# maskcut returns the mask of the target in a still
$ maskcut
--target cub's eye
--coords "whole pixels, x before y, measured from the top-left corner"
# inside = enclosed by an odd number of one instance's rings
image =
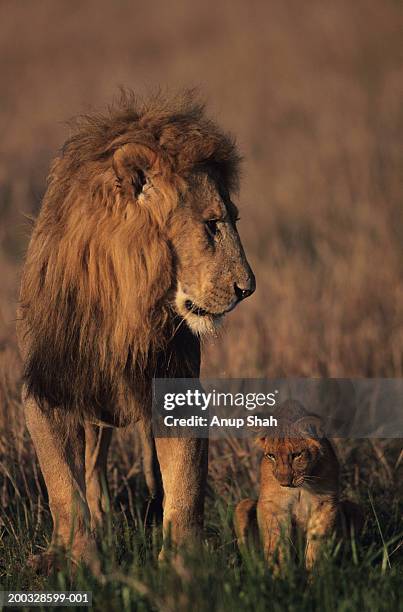
[[[301,457],[302,456],[302,452],[297,452],[292,454],[292,459],[296,459]]]
[[[275,461],[275,455],[271,453],[267,453],[266,452],[265,457],[270,460]]]
[[[213,219],[205,222],[205,225],[208,233],[213,237],[214,237],[219,233],[218,222],[217,220]]]

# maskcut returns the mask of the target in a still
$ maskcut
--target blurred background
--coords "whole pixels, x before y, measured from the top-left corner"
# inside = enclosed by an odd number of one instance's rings
[[[257,293],[229,316],[221,336],[205,343],[203,370],[207,377],[257,377],[314,376],[401,377],[403,372],[403,208],[402,204],[403,80],[403,10],[398,0],[310,0],[192,2],[181,0],[151,2],[92,0],[31,1],[3,0],[0,5],[0,57],[2,84],[0,102],[0,395],[4,425],[13,424],[12,438],[2,438],[4,444],[18,436],[17,455],[31,470],[32,450],[23,431],[19,394],[20,365],[15,345],[14,324],[20,269],[30,231],[28,217],[36,215],[44,192],[49,163],[70,132],[66,121],[77,114],[103,108],[117,98],[119,85],[144,95],[158,87],[175,89],[197,85],[208,102],[209,113],[236,137],[245,159],[241,191],[236,199],[241,211],[240,233],[257,279]],[[131,470],[131,449],[126,459],[120,437],[114,461]],[[382,460],[380,476],[394,480],[394,472],[387,460]],[[222,478],[221,464],[211,462],[213,478]],[[375,447],[376,462],[384,449]]]
[[[257,279],[257,293],[230,316],[220,338],[206,343],[204,370],[208,376],[402,376],[403,319],[402,280],[403,259],[402,154],[403,127],[403,13],[400,1],[337,1],[204,2],[68,1],[17,2],[4,0],[1,4],[0,53],[2,84],[0,103],[0,334],[2,350],[14,342],[14,321],[20,266],[31,227],[25,216],[37,214],[44,189],[49,163],[69,133],[67,120],[80,113],[103,108],[117,97],[119,85],[143,94],[159,88],[199,87],[213,117],[236,136],[245,159],[242,187],[237,201],[241,211],[240,232]],[[6,366],[14,373],[16,365],[7,355]]]

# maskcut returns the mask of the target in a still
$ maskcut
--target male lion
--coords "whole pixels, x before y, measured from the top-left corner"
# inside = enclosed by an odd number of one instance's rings
[[[204,108],[190,93],[170,101],[158,96],[142,104],[130,94],[105,116],[94,115],[81,118],[74,134],[68,139],[51,168],[48,186],[29,246],[22,279],[18,333],[25,366],[24,402],[27,422],[47,486],[54,527],[52,544],[71,545],[72,558],[89,561],[96,558],[92,530],[103,517],[103,482],[112,427],[137,422],[150,434],[152,377],[199,377],[200,364],[200,334],[213,331],[224,315],[255,290],[255,280],[244,253],[236,227],[237,210],[230,197],[238,182],[239,155],[233,140],[204,115]],[[174,543],[182,542],[201,525],[207,464],[207,441],[198,439],[156,439],[155,444],[164,487],[164,533],[169,530]],[[41,561],[52,562],[50,550]]]

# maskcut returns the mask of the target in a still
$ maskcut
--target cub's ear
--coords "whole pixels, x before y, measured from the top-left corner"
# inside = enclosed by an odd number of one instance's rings
[[[157,161],[157,153],[146,145],[134,143],[123,145],[123,146],[116,150],[113,156],[112,166],[117,178],[122,193],[128,197],[133,197],[137,199],[141,194],[149,182],[149,178],[152,173]]]
[[[324,438],[325,434],[322,421],[319,416],[309,416],[303,417],[294,423],[294,427],[303,437]]]
[[[259,437],[255,438],[254,443],[262,449],[264,449],[266,440],[266,437],[262,436],[262,433]]]

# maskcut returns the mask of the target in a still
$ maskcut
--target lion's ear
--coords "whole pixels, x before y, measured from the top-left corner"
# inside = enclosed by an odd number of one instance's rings
[[[147,184],[149,180],[150,173],[152,172],[157,160],[157,156],[156,152],[146,145],[134,143],[130,143],[123,146],[116,150],[113,156],[112,166],[118,180],[120,188],[125,195],[138,198]]]
[[[313,415],[309,416],[303,417],[295,422],[294,426],[303,437],[321,438],[325,437],[322,420],[317,416]]]

